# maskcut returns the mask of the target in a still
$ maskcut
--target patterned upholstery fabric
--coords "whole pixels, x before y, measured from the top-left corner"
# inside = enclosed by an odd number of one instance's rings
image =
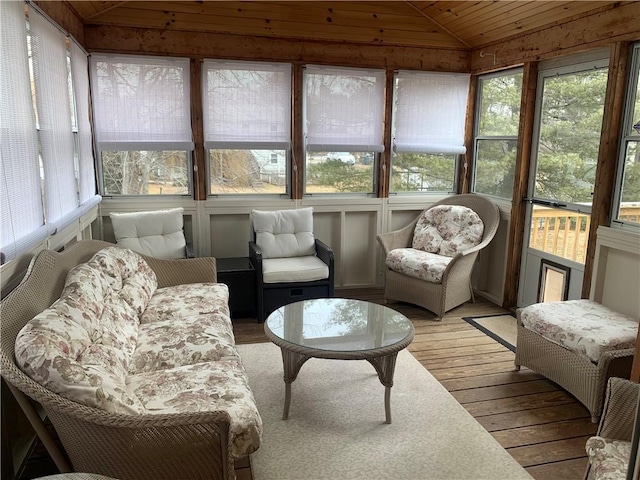
[[[602,353],[607,351],[634,348],[638,326],[638,319],[614,311],[596,302],[588,300],[573,300],[569,301],[541,303],[526,307],[521,310],[521,318],[523,326],[572,351],[586,356],[592,361],[597,363]]]
[[[184,412],[203,412],[221,410],[227,411],[231,417],[230,435],[232,443],[232,453],[235,458],[241,458],[255,451],[259,447],[262,426],[261,419],[255,405],[255,400],[247,383],[245,370],[238,358],[232,359],[228,358],[217,362],[201,363],[136,375],[129,377],[128,385],[144,405],[147,413],[162,414]]]
[[[433,283],[441,283],[444,272],[447,266],[451,262],[452,257],[435,254],[412,248],[400,248],[389,251],[386,260],[387,267],[397,272]]]
[[[157,278],[146,262],[133,251],[111,246],[100,251],[86,263],[79,265],[69,272],[60,299],[28,323],[17,336],[15,347],[17,363],[30,377],[52,391],[81,404],[117,413],[138,414],[227,410],[231,417],[232,454],[238,459],[259,448],[262,424],[235,345],[228,307],[228,287],[223,284],[189,284],[157,289]]]
[[[412,247],[427,252],[452,257],[461,252],[477,245],[483,240],[484,225],[481,219],[474,211],[467,207],[455,205],[440,205],[424,211],[415,226]]]
[[[598,436],[590,438],[586,444],[586,449],[591,467],[589,478],[595,480],[623,480],[627,478],[627,472],[631,449],[631,442],[609,439]]]

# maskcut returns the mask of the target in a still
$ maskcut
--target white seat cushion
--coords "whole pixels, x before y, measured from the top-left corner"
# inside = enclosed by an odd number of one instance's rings
[[[630,348],[634,348],[638,326],[638,319],[614,311],[596,302],[588,300],[569,300],[571,301],[551,302],[536,304],[523,308],[519,314],[524,327],[537,333],[549,340],[574,352],[585,355],[592,361],[597,363],[603,352]]]
[[[315,255],[315,241],[313,233],[313,208],[303,208],[296,210],[266,211],[252,210],[252,217],[253,228],[256,234],[256,244],[261,251],[263,259],[293,257]]]
[[[327,265],[316,256],[308,256],[304,257],[275,258],[263,260],[263,283],[280,283],[305,282],[325,279],[329,277],[329,270]]]
[[[111,221],[117,244],[143,254],[159,258],[184,258],[186,242],[183,230],[183,207],[173,209],[156,211],[125,213],[110,213]]]
[[[399,273],[433,283],[441,283],[444,272],[447,266],[451,262],[452,257],[435,254],[412,248],[400,248],[389,251],[385,263],[388,268]]]

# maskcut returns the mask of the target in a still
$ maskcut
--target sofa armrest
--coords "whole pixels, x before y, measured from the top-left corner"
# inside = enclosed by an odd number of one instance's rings
[[[151,268],[156,274],[158,281],[158,288],[193,283],[213,283],[217,282],[216,260],[214,257],[206,257],[182,259],[162,259],[141,255]]]

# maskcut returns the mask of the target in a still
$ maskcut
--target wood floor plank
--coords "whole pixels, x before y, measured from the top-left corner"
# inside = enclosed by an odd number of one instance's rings
[[[491,373],[496,373],[512,371],[514,370],[514,366],[513,361],[494,363],[479,365],[473,365],[454,368],[428,369],[433,376],[440,381],[443,380],[470,377]]]
[[[551,462],[568,460],[583,457],[585,453],[585,446],[586,442],[590,436],[584,436],[537,444],[511,448],[506,450],[523,466],[526,467],[543,464]]]
[[[539,408],[529,410],[476,417],[476,419],[487,431],[492,432],[499,430],[509,429],[527,426],[542,424],[571,419],[590,418],[590,414],[586,408],[577,402],[558,406]]]
[[[449,350],[453,348],[460,347],[478,345],[486,345],[495,343],[495,341],[484,334],[482,337],[478,337],[455,339],[443,340],[436,342],[427,340],[421,341],[414,341],[410,346],[410,351],[431,350],[429,351],[445,350]]]
[[[475,345],[464,347],[460,347],[448,349],[430,350],[416,350],[419,352],[422,359],[427,360],[443,359],[459,357],[464,357],[469,355],[490,353],[505,352],[509,350],[507,348],[496,342],[483,345]]]
[[[526,395],[522,395],[506,398],[483,401],[463,404],[466,410],[475,417],[487,416],[533,409],[560,406],[558,405],[574,404],[575,399],[566,392],[557,390],[548,392]]]
[[[435,359],[433,360],[423,358],[420,352],[415,355],[428,370],[434,369],[453,368],[474,365],[490,364],[511,361],[512,365],[515,357],[511,351],[507,350],[506,351],[474,355],[470,355],[462,357],[446,358]]]
[[[494,437],[504,448],[508,448],[541,443],[559,440],[567,438],[586,436],[592,436],[596,433],[597,425],[590,422],[585,422],[584,419],[578,419],[544,424],[498,431],[491,433]]]
[[[490,374],[467,378],[463,378],[441,381],[441,384],[450,392],[460,390],[476,388],[495,385],[500,385],[524,382],[535,380],[543,379],[543,376],[532,371],[524,368],[519,371],[512,371],[501,373]]]
[[[558,387],[543,379],[524,383],[502,385],[482,387],[474,389],[470,389],[462,391],[452,392],[452,395],[462,404],[515,397],[547,392],[558,391]]]
[[[588,461],[586,457],[562,461],[547,463],[526,468],[529,474],[537,480],[583,479],[585,473]]]

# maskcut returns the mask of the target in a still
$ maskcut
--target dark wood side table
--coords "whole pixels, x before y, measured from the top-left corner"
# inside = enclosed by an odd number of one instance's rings
[[[217,282],[227,284],[229,288],[229,306],[232,318],[252,317],[256,317],[256,290],[255,271],[248,257],[234,257],[230,258],[216,258],[217,278]]]

